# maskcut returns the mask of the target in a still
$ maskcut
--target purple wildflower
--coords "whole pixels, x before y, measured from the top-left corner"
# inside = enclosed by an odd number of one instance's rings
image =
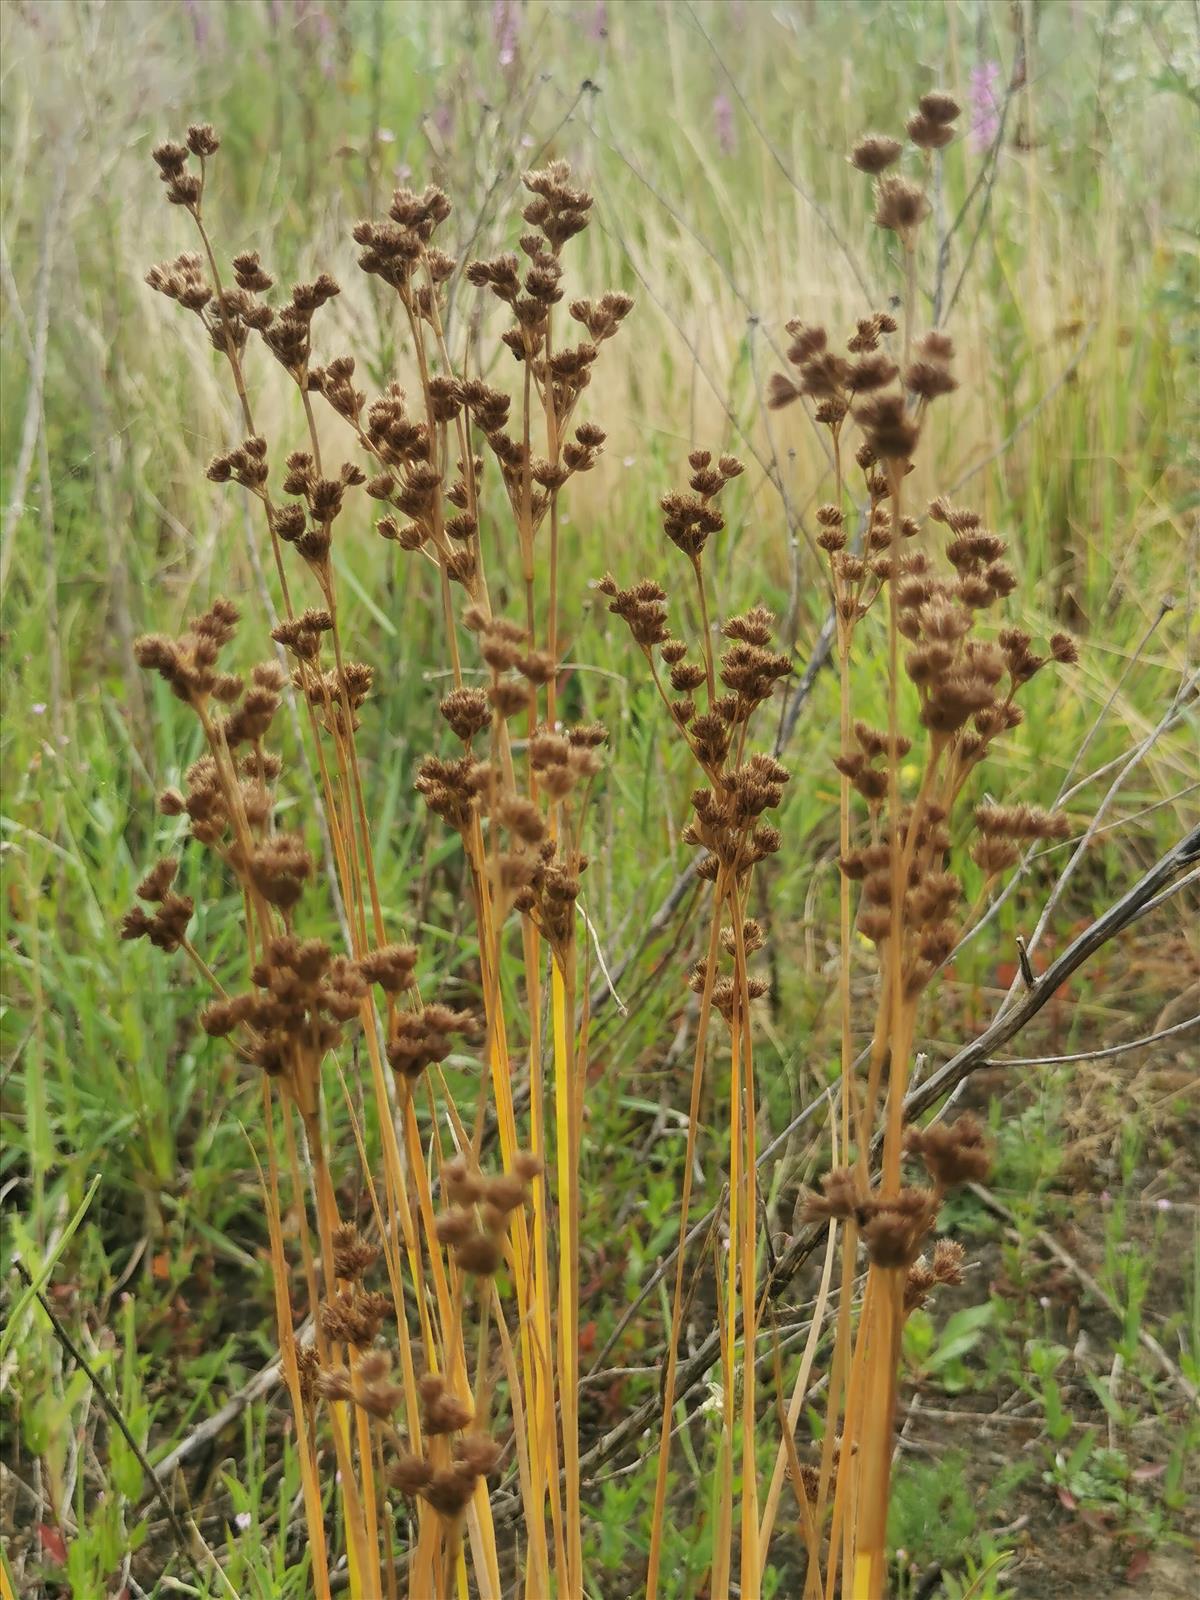
[[[493,0],[491,14],[492,32],[500,66],[507,68],[516,60],[520,27],[520,14],[517,0]]]
[[[719,93],[714,99],[712,107],[714,124],[718,145],[723,155],[731,156],[736,152],[737,138],[732,103],[725,94]]]
[[[190,19],[197,48],[203,49],[209,35],[209,18],[207,14],[207,9],[201,0],[184,0],[184,9]]]
[[[443,142],[448,141],[453,131],[455,118],[454,107],[449,101],[440,101],[434,107],[430,114],[429,121]]]
[[[608,12],[606,0],[595,0],[585,30],[589,39],[598,43],[603,42],[608,36]]]
[[[315,0],[297,0],[296,9],[301,25],[309,28],[316,39],[318,64],[324,78],[332,82],[336,72],[336,31],[334,18],[327,6]]]
[[[991,147],[998,134],[1000,126],[1000,90],[1001,68],[997,61],[989,60],[971,69],[970,78],[970,99],[971,121],[969,136],[970,147],[978,155]]]

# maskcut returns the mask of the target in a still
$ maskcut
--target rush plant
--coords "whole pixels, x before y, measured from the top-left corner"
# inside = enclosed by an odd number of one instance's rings
[[[189,959],[213,992],[199,1023],[261,1079],[263,1172],[282,1369],[295,1417],[314,1592],[328,1600],[343,1573],[353,1595],[574,1597],[599,1593],[585,1563],[586,1498],[580,1426],[580,1174],[590,1027],[586,876],[589,803],[604,763],[605,728],[571,720],[561,693],[565,606],[559,580],[564,501],[606,442],[585,406],[593,368],[633,307],[623,292],[567,300],[569,241],[588,225],[591,200],[561,161],[526,174],[517,253],[459,262],[437,243],[451,206],[440,189],[396,190],[387,214],[354,227],[359,266],[384,288],[406,332],[411,386],[362,391],[352,354],[316,355],[338,283],[325,273],[280,295],[258,253],[218,254],[205,206],[218,136],[201,124],[153,153],[169,201],[187,215],[197,249],[151,269],[148,283],[190,313],[228,371],[242,416],[242,440],[207,466],[256,502],[281,605],[270,656],[243,674],[227,666],[241,625],[238,605],[220,597],[177,637],[142,637],[135,652],[196,715],[205,751],[159,805],[237,883],[243,912],[240,960],[211,964],[191,936],[195,905],[177,890],[175,856],[151,867],[122,931]],[[662,496],[663,533],[680,558],[680,591],[606,575],[598,588],[628,628],[696,782],[684,836],[708,899],[704,931],[687,981],[698,1000],[647,1562],[636,1583],[651,1598],[670,1583],[663,1532],[687,1504],[671,1473],[682,1328],[708,1259],[688,1263],[697,1164],[725,1175],[724,1251],[710,1282],[719,1338],[709,1593],[758,1597],[771,1576],[773,1540],[785,1534],[804,1567],[806,1597],[880,1597],[903,1320],[937,1285],[960,1281],[961,1249],[933,1236],[944,1193],[987,1170],[987,1145],[974,1118],[908,1128],[904,1110],[920,1002],[993,883],[1029,840],[1061,837],[1063,822],[1036,809],[982,804],[974,775],[994,744],[1020,722],[1019,690],[1051,660],[1074,659],[1065,635],[1037,655],[1028,635],[993,618],[1017,584],[1002,542],[971,512],[910,489],[934,405],[956,389],[950,339],[918,324],[917,287],[930,180],[958,113],[948,95],[927,94],[907,130],[922,172],[898,176],[899,142],[864,139],[852,159],[877,181],[876,222],[900,243],[904,315],[865,314],[842,352],[822,328],[798,321],[769,404],[803,403],[828,442],[836,487],[819,514],[840,668],[841,1074],[827,1173],[807,1212],[832,1226],[804,1356],[787,1383],[774,1330],[758,1176],[765,1107],[755,1066],[756,963],[768,931],[751,913],[756,868],[787,845],[770,818],[789,784],[761,714],[792,669],[764,606],[724,615],[706,552],[725,527],[721,498],[744,467],[732,454],[691,453],[686,487]],[[334,553],[354,508],[369,502],[396,558],[428,569],[445,640],[444,742],[422,759],[415,786],[437,829],[454,840],[473,917],[474,1005],[384,907],[358,737],[374,674],[347,654]],[[274,724],[287,695],[303,706],[318,814],[297,822]],[[295,440],[269,441],[255,423],[262,362],[277,362],[295,394]],[[851,964],[860,937],[878,956],[870,1038],[861,1061]],[[824,1429],[813,1445],[797,1436],[822,1350],[827,1363]],[[855,717],[855,686],[860,673],[884,675],[886,727]],[[449,305],[465,283],[483,296],[461,347],[451,347]],[[955,863],[968,850],[982,885],[969,908]],[[341,919],[341,947],[313,935],[331,905]],[[474,1094],[451,1066],[468,1053],[480,1063]],[[703,1132],[701,1106],[716,1080],[727,1092]],[[512,394],[491,380],[500,357],[516,375]],[[364,1192],[362,1214],[345,1214],[345,1193]]]
[[[147,282],[196,316],[230,370],[246,429],[242,443],[210,462],[208,477],[241,485],[259,503],[285,614],[271,634],[280,654],[244,677],[219,669],[238,611],[221,599],[178,639],[142,638],[136,652],[198,715],[208,751],[161,803],[238,878],[245,908],[246,972],[241,992],[228,992],[186,937],[193,906],[171,889],[176,863],[162,861],[147,877],[123,930],[195,960],[217,991],[201,1025],[262,1073],[268,1201],[281,1355],[302,1441],[305,1496],[317,1593],[327,1594],[334,1561],[326,1542],[320,1415],[328,1422],[352,1590],[367,1597],[395,1591],[397,1558],[405,1557],[410,1595],[457,1593],[469,1569],[479,1594],[500,1595],[503,1564],[485,1479],[515,1460],[526,1539],[520,1558],[529,1594],[583,1592],[582,1517],[578,1438],[578,1168],[588,1031],[578,934],[584,816],[606,733],[599,725],[561,725],[557,712],[559,499],[571,479],[593,467],[605,433],[575,414],[602,344],[617,333],[632,301],[619,292],[569,303],[577,343],[561,313],[564,245],[587,225],[591,201],[561,162],[527,176],[521,252],[469,264],[467,277],[506,309],[502,344],[519,365],[519,401],[453,364],[444,333],[445,293],[459,266],[434,240],[451,207],[440,190],[396,191],[387,218],[358,223],[359,266],[393,293],[408,328],[417,376],[416,406],[396,382],[371,401],[356,385],[354,357],[313,360],[313,318],[340,290],[326,273],[271,306],[272,281],[256,253],[236,255],[228,288],[207,230],[203,197],[217,135],[202,125],[154,152],[169,200],[190,215],[201,249],[151,269]],[[475,916],[482,1014],[445,1004],[417,987],[418,950],[386,927],[355,739],[373,674],[344,651],[332,548],[349,494],[360,489],[379,506],[378,534],[435,571],[453,687],[439,706],[453,746],[423,760],[416,786],[430,812],[460,839]],[[278,826],[275,787],[283,768],[267,742],[288,681],[305,705],[330,845],[329,891],[344,910],[346,949],[304,936],[305,895],[320,873],[301,833]],[[276,476],[253,414],[246,360],[253,335],[294,383],[305,439]],[[486,461],[496,476],[517,548],[524,605],[519,623],[492,608],[481,490]],[[336,1159],[360,1162],[371,1205],[371,1240],[339,1215],[327,1141],[327,1094],[344,1095],[356,1146]],[[364,1048],[384,1164],[374,1175],[335,1048],[351,1026]],[[441,1065],[465,1036],[485,1063],[474,1105],[455,1105]],[[294,1213],[314,1339],[297,1337],[283,1221]],[[358,459],[326,468],[313,399],[341,418]],[[520,1129],[514,1099],[514,1053],[528,1063],[528,1113]],[[498,1133],[500,1172],[486,1170],[489,1115]],[[281,1123],[291,1201],[276,1166],[276,1122]],[[399,1534],[389,1490],[409,1509]],[[316,604],[293,603],[298,580]]]

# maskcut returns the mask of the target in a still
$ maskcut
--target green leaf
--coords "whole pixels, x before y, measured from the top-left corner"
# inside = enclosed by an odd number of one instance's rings
[[[101,1174],[96,1174],[83,1199],[57,1241],[51,1253],[37,1271],[31,1274],[31,1280],[17,1300],[16,1304],[0,1337],[0,1366],[2,1366],[25,1313],[49,1280],[54,1267],[70,1241],[87,1211],[101,1181]]]

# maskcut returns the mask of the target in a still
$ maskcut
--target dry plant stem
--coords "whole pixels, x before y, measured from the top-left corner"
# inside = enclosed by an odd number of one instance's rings
[[[841,1458],[838,1466],[825,1593],[834,1594],[840,1530],[842,1564],[849,1593],[875,1600],[882,1590],[896,1357],[900,1327],[901,1274],[872,1265],[849,1376]],[[901,1113],[911,1044],[911,1006],[904,998],[902,892],[906,863],[900,832],[898,718],[899,658],[895,581],[889,584],[888,639],[888,737],[887,812],[891,923],[886,945],[875,1029],[865,1126],[860,1128],[859,1168],[862,1173],[885,1057],[888,1076],[882,1193],[891,1195],[899,1189]],[[835,1350],[818,1503],[830,1468],[829,1447],[834,1433],[849,1333],[849,1296],[843,1292]],[[894,575],[898,558],[901,521],[900,474],[891,468],[892,510],[890,556]],[[844,1103],[850,1090],[848,1020],[843,987],[842,1048]],[[843,740],[850,726],[846,698],[848,650],[841,652]],[[846,1227],[842,1276],[852,1271],[853,1228]],[[849,957],[846,908],[842,903],[843,986]]]
[[[283,1107],[283,1124],[289,1171],[292,1185],[292,1204],[296,1217],[309,1304],[315,1310],[319,1303],[315,1258],[313,1254],[307,1208],[307,1187],[302,1176],[293,1123],[293,1107],[285,1101]],[[315,1328],[315,1344],[322,1359],[327,1359],[327,1343],[318,1317]]]
[[[228,999],[228,993],[186,935],[181,941],[180,947],[202,976],[211,986],[216,994],[224,999]]]
[[[399,1335],[408,1434],[413,1450],[420,1450],[422,1435],[411,1338],[408,1326],[397,1245],[398,1229],[393,1197],[390,1191],[386,1197],[389,1215],[385,1218],[380,1207],[377,1188],[371,1170],[362,1130],[347,1083],[339,1065],[335,1062],[338,1078],[382,1245]],[[390,1188],[388,1177],[388,1162],[385,1157],[385,1187]],[[414,1283],[420,1282],[414,1270]],[[313,1294],[311,1304],[317,1303]],[[411,1218],[408,1225],[411,1232]]]
[[[350,1539],[349,1553],[352,1575],[356,1561],[364,1600],[380,1600],[380,1575],[376,1527],[366,1517],[364,1499],[369,1502],[373,1495],[370,1456],[361,1465],[366,1478],[361,1499],[349,1435],[347,1402],[342,1401],[331,1404],[332,1429],[341,1482],[347,1528]],[[333,1235],[338,1223],[337,1207],[316,1115],[307,1115],[302,1105],[300,1110],[309,1150],[326,1292],[330,1298],[335,1292]]]
[[[816,1526],[823,1529],[834,1473],[834,1447],[843,1406],[848,1406],[847,1381],[852,1352],[852,1310],[858,1231],[856,1223],[852,1219],[843,1226],[841,1236],[841,1281],[834,1349],[830,1370],[826,1414],[819,1468],[817,1501],[814,1514]],[[806,1600],[819,1600],[821,1588],[819,1563],[810,1568],[806,1581]],[[830,1228],[827,1249],[837,1237],[837,1230]]]
[[[776,1351],[775,1369],[776,1385],[776,1418],[781,1434],[780,1454],[784,1458],[800,1517],[800,1530],[804,1545],[809,1570],[819,1567],[820,1543],[812,1507],[805,1488],[803,1470],[796,1448],[794,1436],[794,1424],[790,1424],[782,1403],[783,1381],[782,1364]]]
[[[781,1443],[765,1503],[758,1537],[761,1551],[769,1549],[785,1473],[789,1465],[795,1480],[799,1483],[798,1463],[795,1457],[794,1432],[802,1410],[817,1348],[823,1328],[836,1255],[837,1233],[830,1229],[818,1292],[812,1308],[807,1338],[786,1412],[782,1410],[783,1382],[777,1382],[777,1403],[780,1408]],[[809,1551],[809,1575],[814,1577],[819,1571],[819,1552],[814,1530],[821,1525],[805,1497],[804,1505],[806,1512],[806,1545]],[[833,1160],[837,1162],[837,1135],[834,1129]]]
[[[722,1397],[722,1417],[723,1429],[717,1441],[714,1471],[713,1560],[711,1570],[710,1589],[715,1594],[731,1594],[732,1492],[732,1475],[731,1446],[733,1398],[727,1388]],[[713,1264],[717,1287],[715,1297],[723,1377],[727,1377],[726,1354],[734,1337],[726,1318],[726,1301],[721,1289],[721,1264],[719,1259]]]
[[[680,1228],[677,1248],[671,1322],[662,1392],[662,1416],[646,1585],[646,1600],[655,1600],[661,1561],[675,1385],[684,1296],[683,1292],[688,1224],[712,1002],[720,935],[720,906],[724,891],[723,872],[715,884],[706,965],[706,978],[700,1001],[689,1107],[687,1137],[680,1198]]]
[[[823,1528],[833,1469],[833,1447],[838,1431],[851,1346],[851,1287],[854,1281],[858,1229],[852,1219],[844,1224],[841,1235],[841,1288],[822,1444],[814,1519],[817,1530]],[[840,944],[839,995],[841,1066],[840,1126],[843,1160],[850,1147],[850,1106],[855,1106],[858,1138],[857,1165],[861,1180],[865,1182],[868,1140],[858,1109],[854,1078],[851,1001],[852,911],[850,879],[839,872],[839,922]],[[852,713],[850,668],[851,624],[840,620],[838,639],[841,750],[849,752]],[[850,784],[846,774],[839,774],[839,842],[843,858],[850,850]],[[820,1561],[812,1559],[805,1582],[807,1600],[820,1595]],[[827,1251],[827,1262],[838,1234],[831,1227]],[[837,1133],[833,1141],[836,1161]],[[814,1329],[821,1321],[814,1317]]]
[[[890,1057],[888,1067],[887,1133],[884,1158],[883,1193],[890,1196],[899,1190],[903,1100],[909,1063],[901,1039],[905,1006],[903,962],[903,931],[904,862],[900,826],[898,701],[900,680],[898,610],[897,594],[902,512],[900,467],[891,465],[891,533],[890,556],[892,575],[888,585],[888,834],[891,899],[891,920],[884,980],[890,991]],[[911,249],[908,255],[910,278],[913,270]]]
[[[881,1600],[886,1578],[886,1521],[894,1432],[894,1421],[904,1273],[899,1269],[871,1267],[877,1278],[876,1293],[869,1301],[871,1311],[868,1328],[866,1406],[858,1444],[863,1460],[857,1500],[853,1595],[869,1600]]]
[[[411,1088],[403,1095],[402,1112],[405,1149],[409,1170],[416,1182],[419,1215],[429,1247],[428,1254],[429,1266],[434,1286],[434,1297],[442,1338],[437,1336],[426,1294],[417,1292],[426,1354],[431,1370],[439,1371],[447,1347],[444,1334],[453,1326],[452,1299],[441,1252],[433,1242],[436,1238],[435,1217],[430,1182]],[[424,1275],[420,1274],[414,1279],[418,1286],[424,1283]]]
[[[263,1109],[267,1130],[268,1183],[264,1184],[282,1369],[297,1423],[297,1441],[308,1535],[312,1546],[312,1566],[317,1600],[330,1600],[328,1558],[325,1542],[323,1509],[310,1433],[304,1422],[306,1411],[301,1393],[288,1285],[288,1267],[282,1236],[278,1174],[273,1135],[274,1125],[273,1098],[270,1079],[264,1075],[262,1082]],[[260,1182],[263,1175],[259,1165]]]
[[[410,1207],[404,1162],[397,1137],[395,1121],[377,1038],[374,1009],[368,997],[363,1001],[363,1023],[383,1154],[385,1199],[387,1206],[387,1227],[383,1230],[389,1252],[394,1254],[398,1228],[404,1243],[426,1346],[432,1349],[432,1335],[423,1287],[420,1240]],[[389,1253],[389,1276],[401,1339],[402,1358],[404,1363],[410,1434],[414,1449],[419,1447],[421,1436],[415,1393],[415,1375],[410,1376],[412,1357],[398,1263]],[[419,1171],[413,1170],[417,1181],[426,1176],[422,1151]]]
[[[829,1558],[826,1576],[825,1600],[834,1600],[840,1558],[844,1572],[848,1575],[854,1574],[855,1586],[845,1591],[845,1600],[859,1600],[855,1562],[855,1532],[859,1511],[859,1474],[857,1469],[859,1432],[865,1401],[864,1393],[867,1374],[867,1337],[871,1319],[875,1285],[868,1275],[850,1368],[843,1430],[832,1509],[829,1543]]]
[[[525,1371],[526,1393],[533,1397],[531,1453],[535,1499],[529,1523],[531,1541],[540,1541],[542,1555],[550,1571],[549,1553],[545,1543],[544,1517],[548,1497],[555,1556],[552,1570],[566,1574],[568,1557],[560,1490],[560,1458],[555,1399],[559,1386],[556,1379],[552,1281],[548,1253],[549,1219],[546,1184],[539,1179],[540,1194],[535,1190],[535,1220],[541,1227],[537,1247],[531,1254],[529,1236],[523,1215],[517,1215],[513,1246],[517,1257],[518,1308],[522,1329],[521,1352]],[[502,1067],[506,1083],[511,1081],[506,1044]],[[510,1116],[514,1117],[509,1088]]]
[[[526,1368],[526,1391],[534,1408],[530,1420],[540,1447],[532,1451],[537,1477],[531,1480],[530,1525],[531,1548],[538,1552],[541,1566],[531,1565],[529,1581],[532,1586],[543,1567],[548,1585],[549,1558],[545,1540],[543,1511],[549,1478],[557,1481],[557,1457],[552,1406],[549,1397],[554,1388],[552,1371],[545,1370],[545,1382],[540,1375],[552,1360],[552,1350],[549,1301],[544,1294],[534,1300],[543,1357],[537,1384],[531,1382],[529,1340],[522,1338],[522,1355]],[[528,921],[521,930],[525,947],[525,971],[533,980],[528,990],[530,1030],[530,1148],[535,1155],[546,1160],[545,1091],[541,1038],[541,1013],[536,931]],[[535,1283],[550,1283],[549,1263],[547,1181],[543,1173],[532,1186],[532,1259],[529,1267]],[[494,1003],[499,1008],[498,992]]]
[[[501,1349],[502,1362],[512,1398],[515,1448],[522,1503],[528,1507],[539,1503],[534,1495],[529,1462],[529,1425],[522,1400],[522,1388],[510,1335],[497,1299],[496,1320]],[[550,1593],[550,1575],[546,1554],[544,1534],[540,1543],[542,1565],[536,1566],[538,1546],[532,1537],[534,1524],[529,1523],[530,1541],[528,1556],[527,1584],[536,1594],[538,1584],[545,1593]]]
[[[574,1020],[576,1008],[577,964],[575,941],[572,935],[563,954],[563,966],[554,958],[552,969],[552,1005],[554,1038],[560,1243],[559,1262],[559,1386],[566,1477],[567,1593],[583,1594],[582,1521],[578,1437],[578,1211],[579,1149],[578,1124],[575,1108],[575,1043]]]
[[[833,1468],[833,1447],[838,1431],[851,1348],[851,1287],[854,1280],[858,1229],[852,1219],[842,1227],[841,1289],[820,1462],[815,1517],[817,1530],[823,1527]],[[839,871],[839,1006],[841,1089],[840,1126],[843,1160],[849,1155],[851,1108],[855,1113],[860,1181],[867,1180],[866,1155],[869,1141],[858,1104],[854,1074],[851,997],[852,932],[853,914],[850,879]],[[852,699],[851,665],[854,619],[837,613],[836,598],[840,744],[843,755],[851,749]],[[842,858],[848,855],[851,843],[851,787],[847,774],[839,773],[839,845]],[[837,509],[843,508],[840,439],[840,428],[833,429]],[[820,1562],[812,1561],[805,1587],[810,1598],[819,1594]],[[830,1249],[836,1230],[830,1230]]]
[[[753,1353],[757,1336],[756,1259],[758,1206],[756,1132],[757,1115],[750,1021],[747,960],[744,938],[744,909],[735,886],[730,895],[735,947],[735,976],[740,998],[735,1012],[734,1043],[741,1042],[745,1108],[744,1200],[740,1246],[741,1287],[745,1310],[743,1315],[742,1430],[741,1591],[746,1600],[757,1600],[761,1585],[761,1559],[759,1547],[757,1459],[755,1447],[756,1367]]]
[[[743,1199],[743,1107],[740,1038],[735,1019],[731,1034],[729,1105],[729,1236],[726,1257],[724,1316],[722,1322],[723,1433],[718,1456],[718,1509],[713,1586],[715,1592],[723,1594],[729,1591],[732,1566],[734,1445],[737,1392],[736,1344],[739,1321],[738,1280],[740,1261],[740,1229],[745,1225]],[[750,1313],[752,1297],[746,1299],[746,1314]]]
[[[558,661],[558,567],[559,559],[558,492],[556,487],[550,493],[549,516],[549,554],[547,620],[547,649],[555,669],[547,684],[547,724],[552,731],[556,725],[556,681]],[[554,402],[554,390],[550,367],[554,347],[553,336],[553,307],[547,309],[545,324],[545,356],[547,377],[542,396],[546,437],[547,457],[553,467],[560,465],[561,445],[559,423]],[[558,814],[552,813],[552,822]]]
[[[865,1360],[863,1430],[858,1436],[853,1478],[857,1485],[853,1563],[845,1571],[864,1600],[880,1600],[884,1578],[887,1502],[891,1463],[896,1365],[901,1327],[902,1273],[871,1266],[860,1338]],[[888,1079],[881,1193],[887,1197],[899,1192],[903,1105],[907,1085],[912,1006],[905,998],[903,927],[904,850],[900,830],[898,720],[899,642],[896,570],[898,564],[902,506],[900,469],[894,465],[890,468],[892,517],[890,555],[893,577],[889,583],[888,630],[888,831],[891,915],[882,980],[888,1000]]]
[[[549,1571],[549,1555],[545,1545],[544,1504],[548,1493],[559,1569],[563,1569],[563,1543],[553,1397],[554,1389],[547,1232],[541,1200],[544,1194],[539,1181],[534,1190],[534,1252],[531,1258],[528,1228],[523,1212],[517,1214],[512,1236],[525,1394],[532,1396],[531,1483],[534,1499],[527,1522],[534,1554],[528,1578],[543,1567]],[[488,1048],[502,1154],[506,1168],[511,1168],[518,1144],[506,1028],[499,979],[501,951],[493,916],[481,828],[476,818],[469,839],[488,1028]],[[531,1056],[531,1072],[540,1080],[540,1047],[536,1057]],[[537,972],[537,953],[527,953],[527,971]],[[540,1014],[540,1005],[530,1005],[534,1015]],[[526,942],[537,937],[531,927]]]
[[[374,1476],[375,1458],[372,1441],[370,1416],[364,1408],[353,1404],[352,1409],[355,1426],[359,1473],[362,1485],[363,1514],[369,1560],[377,1574],[382,1570],[379,1556],[380,1512],[377,1500]],[[352,1374],[361,1358],[352,1351],[350,1365]]]
[[[551,972],[560,1231],[562,1235],[559,1262],[559,1387],[566,1482],[567,1587],[569,1595],[582,1594],[584,1585],[578,1408],[579,1386],[578,1355],[580,1118],[576,1105],[576,1064],[577,956],[573,925],[562,960],[552,957]],[[547,724],[552,731],[556,725],[556,680],[558,660],[558,489],[551,491],[549,510],[549,590],[547,610],[547,648],[553,667],[547,686]],[[551,369],[553,349],[553,310],[548,307],[545,320],[546,379],[542,393],[547,455],[553,467],[560,464],[561,441]],[[551,809],[551,838],[558,841],[560,817],[558,807]],[[535,932],[529,947],[536,956],[538,940]],[[526,484],[530,477],[526,450]]]
[[[709,706],[717,699],[711,630],[701,558],[697,556],[693,561],[693,566],[699,603]]]

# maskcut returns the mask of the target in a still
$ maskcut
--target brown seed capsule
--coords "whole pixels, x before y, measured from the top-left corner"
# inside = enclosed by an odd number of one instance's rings
[[[410,1452],[405,1452],[397,1457],[389,1469],[388,1474],[389,1481],[400,1493],[409,1498],[414,1497],[430,1483],[433,1475],[433,1468],[426,1458]]]
[[[878,227],[904,234],[909,232],[929,215],[930,205],[920,188],[902,177],[887,177],[879,180],[876,190],[876,203],[875,220]]]
[[[936,1123],[925,1129],[911,1128],[906,1133],[905,1148],[910,1154],[919,1156],[937,1187],[942,1191],[970,1182],[980,1182],[987,1176],[991,1162],[990,1152],[978,1119],[968,1112],[952,1123]]]
[[[954,140],[954,129],[947,123],[936,122],[921,113],[910,118],[906,125],[906,131],[911,142],[920,149],[930,150],[943,148]]]
[[[958,118],[961,109],[956,101],[949,95],[940,91],[932,91],[920,97],[919,110],[921,115],[933,123],[942,124],[952,123]]]
[[[454,1260],[461,1270],[475,1276],[490,1277],[497,1272],[503,1260],[502,1249],[494,1237],[487,1233],[473,1233],[454,1248]]]
[[[895,163],[901,153],[901,145],[896,139],[880,135],[870,135],[858,140],[851,153],[851,162],[859,170],[872,176],[876,176]]]

